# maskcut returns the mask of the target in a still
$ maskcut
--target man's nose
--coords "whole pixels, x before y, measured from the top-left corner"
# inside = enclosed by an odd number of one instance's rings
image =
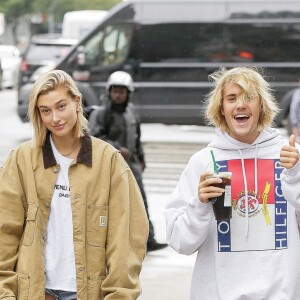
[[[244,108],[246,105],[246,101],[242,100],[238,100],[236,104],[236,107],[239,108]]]

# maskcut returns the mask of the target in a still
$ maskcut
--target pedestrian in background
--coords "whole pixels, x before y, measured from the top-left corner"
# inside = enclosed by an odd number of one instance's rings
[[[293,96],[291,102],[289,114],[290,121],[292,132],[296,137],[296,142],[299,143],[300,143],[300,87],[298,90],[297,88],[293,94]]]
[[[222,69],[211,75],[216,85],[207,98],[206,115],[211,124],[216,127],[216,138],[206,147],[193,155],[185,168],[165,210],[167,225],[167,240],[170,246],[179,253],[189,255],[197,252],[192,281],[190,296],[192,300],[208,299],[212,300],[255,299],[300,299],[300,238],[299,234],[300,192],[299,188],[300,178],[299,145],[295,145],[295,138],[293,134],[288,141],[275,129],[269,128],[278,110],[269,85],[257,69],[238,67],[230,70]],[[215,166],[215,172],[232,171],[231,187],[227,188],[225,196],[232,207],[232,216],[222,220],[215,220],[212,203],[225,192],[225,188],[218,187],[222,179],[209,177],[214,173]],[[214,159],[210,156],[213,150]]]
[[[33,86],[29,101],[29,116],[33,126],[33,139],[20,145],[8,158],[1,169],[0,180],[0,299],[22,299],[39,300],[44,299],[77,300],[120,299],[137,299],[141,292],[139,275],[146,250],[146,242],[148,234],[148,223],[141,195],[133,175],[130,169],[119,152],[107,143],[89,135],[87,121],[83,115],[81,95],[71,77],[63,71],[54,70],[40,77]]]
[[[155,238],[154,228],[149,215],[147,199],[143,183],[142,174],[146,166],[145,161],[143,147],[141,141],[141,131],[139,118],[135,110],[134,105],[129,101],[134,90],[132,77],[127,73],[122,71],[118,71],[111,74],[108,79],[106,87],[107,98],[104,105],[95,110],[90,113],[89,124],[91,134],[108,142],[118,149],[130,167],[135,177],[141,191],[149,222],[149,235],[147,243],[147,251],[155,251],[167,247],[166,243],[158,243]]]

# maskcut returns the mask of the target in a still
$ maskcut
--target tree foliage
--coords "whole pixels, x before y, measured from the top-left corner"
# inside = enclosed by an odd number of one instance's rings
[[[4,12],[7,21],[10,22],[14,21],[25,15],[29,15],[40,14],[44,16],[51,14],[55,15],[55,21],[60,22],[65,12],[75,10],[84,10],[89,9],[104,10],[108,10],[114,6],[122,1],[122,0],[60,0],[51,0],[53,1],[45,0],[0,0],[0,12]]]

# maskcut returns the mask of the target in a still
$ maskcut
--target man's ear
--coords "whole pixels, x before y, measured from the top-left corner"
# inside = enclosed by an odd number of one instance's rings
[[[221,113],[224,117],[224,112],[223,105],[221,105]]]

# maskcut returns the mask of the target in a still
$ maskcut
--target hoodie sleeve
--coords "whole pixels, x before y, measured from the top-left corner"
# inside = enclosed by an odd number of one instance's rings
[[[299,187],[300,179],[300,161],[298,161],[298,162],[293,168],[289,169],[284,169],[281,174],[281,186],[283,194],[286,200],[296,209],[298,214],[300,213],[300,191]],[[299,146],[298,149],[299,151]]]
[[[166,235],[168,244],[176,251],[181,254],[191,255],[197,250],[206,239],[211,221],[213,218],[213,212],[211,203],[205,204],[200,202],[198,198],[198,186],[200,178],[200,174],[205,171],[197,168],[197,162],[193,156],[184,170],[176,187],[171,196],[171,198],[165,209],[166,225],[167,230]]]

